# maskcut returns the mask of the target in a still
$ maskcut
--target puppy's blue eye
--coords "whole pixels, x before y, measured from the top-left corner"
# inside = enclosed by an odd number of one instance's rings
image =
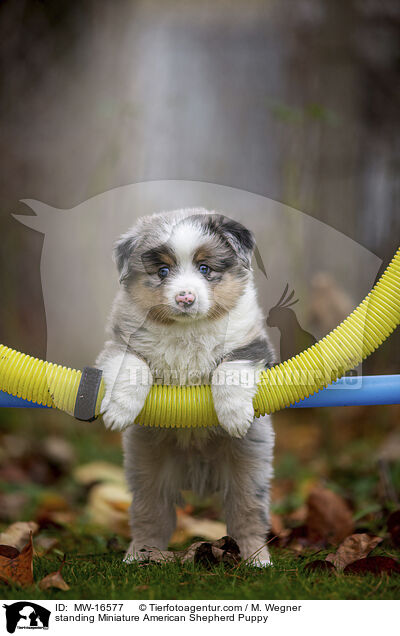
[[[201,264],[199,267],[199,271],[204,275],[205,275],[209,274],[210,270],[210,267],[204,264]]]
[[[165,266],[163,266],[158,270],[158,274],[160,278],[165,278],[168,276],[169,272],[169,267]]]

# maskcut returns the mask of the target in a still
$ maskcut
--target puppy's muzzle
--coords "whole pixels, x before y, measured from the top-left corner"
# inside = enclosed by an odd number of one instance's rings
[[[184,308],[185,308],[189,307],[195,303],[196,297],[191,291],[183,290],[178,293],[175,297],[176,302],[179,307]]]

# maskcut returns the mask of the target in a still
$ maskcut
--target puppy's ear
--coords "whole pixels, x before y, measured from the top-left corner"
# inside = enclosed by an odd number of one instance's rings
[[[251,267],[251,260],[255,245],[255,238],[252,232],[246,228],[240,223],[221,215],[220,217],[220,230],[224,237],[233,248],[248,269]]]
[[[117,266],[120,275],[119,282],[122,283],[127,280],[130,274],[130,260],[137,243],[136,237],[131,234],[124,234],[119,238],[115,244],[113,254],[113,258]]]

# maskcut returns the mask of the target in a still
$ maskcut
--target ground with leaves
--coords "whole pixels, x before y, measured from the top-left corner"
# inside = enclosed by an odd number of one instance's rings
[[[58,570],[62,561],[61,554],[54,553],[34,560],[35,584],[27,589],[16,585],[1,586],[2,598],[18,599],[117,599],[315,599],[397,599],[399,592],[399,576],[384,574],[377,576],[371,573],[363,576],[307,569],[307,564],[319,557],[324,556],[327,552],[306,556],[298,556],[288,551],[272,549],[274,567],[260,571],[241,565],[228,569],[221,564],[208,569],[201,565],[172,563],[162,565],[152,564],[145,566],[138,564],[125,565],[122,561],[122,553],[106,551],[106,543],[98,537],[94,540],[90,536],[81,535],[78,541],[75,536],[70,553],[62,570],[63,578],[71,588],[67,591],[54,589],[43,591],[38,582],[50,572]],[[84,552],[76,552],[77,543]],[[399,551],[393,551],[399,557]]]
[[[400,438],[395,426],[400,412],[396,406],[378,409],[337,409],[278,414],[276,419],[277,441],[276,476],[273,489],[272,529],[267,538],[273,559],[273,567],[259,570],[238,561],[234,544],[227,540],[216,542],[227,533],[217,498],[200,501],[187,492],[185,508],[178,510],[177,529],[171,541],[172,554],[147,553],[142,563],[124,564],[122,559],[129,540],[128,515],[130,497],[123,479],[119,435],[103,431],[101,423],[78,424],[63,414],[10,411],[0,413],[0,594],[4,599],[123,598],[155,599],[172,598],[205,599],[265,598],[270,599],[396,599],[400,589],[400,519],[398,494],[400,490]]]

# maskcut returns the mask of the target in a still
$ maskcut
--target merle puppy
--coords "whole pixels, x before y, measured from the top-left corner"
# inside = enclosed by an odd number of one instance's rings
[[[269,553],[265,544],[269,521],[269,484],[272,474],[273,430],[268,416],[255,420],[252,403],[259,371],[274,362],[272,349],[265,331],[263,315],[258,303],[251,265],[251,258],[255,243],[252,233],[236,221],[201,208],[180,210],[144,217],[129,231],[119,239],[115,247],[115,258],[120,277],[120,286],[111,311],[108,340],[97,362],[104,375],[106,393],[102,406],[104,424],[115,430],[124,430],[123,443],[127,481],[133,493],[131,512],[132,540],[126,559],[133,559],[144,545],[165,549],[175,526],[175,506],[180,500],[180,491],[188,489],[202,495],[218,491],[223,497],[228,533],[238,542],[242,558],[257,565],[269,564]],[[198,384],[210,382],[219,426],[199,429],[156,429],[133,423],[142,408],[152,383]]]

